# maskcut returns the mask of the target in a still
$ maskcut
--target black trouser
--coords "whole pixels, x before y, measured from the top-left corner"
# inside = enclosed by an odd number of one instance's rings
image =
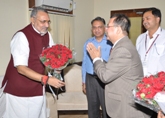
[[[91,118],[104,118],[108,118],[106,111],[105,104],[104,86],[105,86],[99,79],[98,77],[93,75],[87,74],[86,75],[86,92],[88,104],[88,117]],[[101,116],[100,110],[100,106],[101,106],[102,112],[102,117]]]
[[[154,111],[151,117],[152,118],[157,118],[157,113],[155,112]]]

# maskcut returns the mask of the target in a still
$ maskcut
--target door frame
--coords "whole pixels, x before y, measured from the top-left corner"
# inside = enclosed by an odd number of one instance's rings
[[[114,10],[110,11],[110,15],[113,15],[118,13],[123,14],[124,14],[128,17],[142,17],[143,13],[146,9],[149,9],[147,8],[141,8],[137,9],[133,9],[119,10]],[[143,25],[143,23],[141,23],[141,33],[144,33],[146,30]],[[141,22],[143,22],[142,19]]]

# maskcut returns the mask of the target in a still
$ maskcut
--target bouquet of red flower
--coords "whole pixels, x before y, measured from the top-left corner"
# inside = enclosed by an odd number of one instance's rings
[[[56,45],[55,45],[42,51],[42,54],[40,55],[40,59],[45,66],[51,69],[61,70],[66,67],[70,60],[71,58],[72,60],[72,51],[65,46],[58,44]]]
[[[41,61],[45,66],[49,76],[53,76],[57,78],[58,79],[63,80],[63,78],[62,78],[60,73],[58,71],[63,69],[69,64],[75,53],[74,50],[72,52],[70,49],[63,45],[57,44],[53,46],[48,48],[44,49],[40,55],[40,59]],[[53,94],[55,96],[53,91],[50,86],[49,87]]]
[[[160,72],[155,75],[152,75],[148,77],[144,77],[137,85],[136,89],[133,90],[134,98],[135,102],[142,105],[143,106],[144,106],[156,112],[160,110],[161,109],[163,110],[160,106],[157,101],[157,98],[155,96],[159,93],[163,91],[165,91],[165,72]]]

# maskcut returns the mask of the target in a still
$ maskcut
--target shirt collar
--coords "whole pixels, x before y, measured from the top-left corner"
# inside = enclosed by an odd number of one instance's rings
[[[123,38],[125,37],[126,36],[123,37],[118,40],[113,44],[112,49],[113,49],[118,42]]]
[[[107,40],[107,38],[105,34],[102,39],[103,40]],[[93,40],[97,41],[96,37],[94,36]]]
[[[160,26],[155,33],[154,32],[153,37],[161,33],[162,29]],[[148,32],[149,33],[150,32],[146,31],[147,36],[149,36]]]

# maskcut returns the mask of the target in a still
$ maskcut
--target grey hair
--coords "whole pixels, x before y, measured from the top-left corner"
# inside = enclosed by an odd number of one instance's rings
[[[36,17],[36,16],[38,12],[38,11],[42,11],[46,13],[48,13],[47,10],[42,7],[33,7],[33,9],[31,13],[30,17]]]

